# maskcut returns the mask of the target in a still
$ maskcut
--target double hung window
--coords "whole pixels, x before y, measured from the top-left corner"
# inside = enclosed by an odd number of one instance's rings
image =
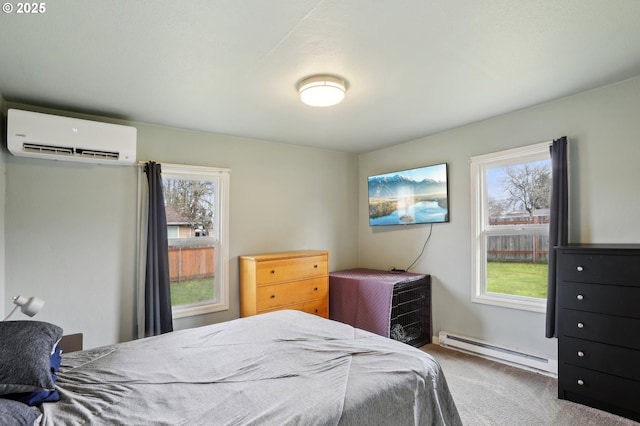
[[[551,162],[549,150],[550,142],[474,157],[471,161],[472,207],[476,208],[472,218],[472,300],[476,302],[545,313],[547,290],[549,240],[549,220],[551,181]]]
[[[173,317],[178,318],[228,309],[229,301],[228,253],[229,249],[229,204],[228,200],[230,172],[228,169],[162,164],[162,170],[169,251],[169,268]]]

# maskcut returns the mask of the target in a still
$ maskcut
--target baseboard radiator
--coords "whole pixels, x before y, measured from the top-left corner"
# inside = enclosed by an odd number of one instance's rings
[[[557,376],[558,364],[556,359],[550,359],[542,356],[524,353],[516,350],[498,346],[472,338],[443,331],[441,331],[438,336],[439,344],[444,347],[458,350],[504,363],[529,370],[552,376]]]

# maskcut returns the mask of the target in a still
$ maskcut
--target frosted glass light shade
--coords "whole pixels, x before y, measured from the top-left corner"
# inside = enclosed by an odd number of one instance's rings
[[[346,84],[344,80],[336,77],[323,75],[310,77],[300,82],[298,88],[302,102],[310,106],[321,107],[331,106],[339,103],[344,99],[346,91]]]

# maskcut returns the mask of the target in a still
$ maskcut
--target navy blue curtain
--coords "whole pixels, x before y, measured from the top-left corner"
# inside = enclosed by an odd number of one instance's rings
[[[568,182],[567,159],[567,138],[563,137],[553,141],[550,148],[552,167],[552,183],[550,213],[549,240],[547,309],[546,318],[546,338],[557,337],[557,312],[556,259],[554,247],[568,244]]]
[[[148,162],[145,166],[149,190],[149,199],[146,270],[145,283],[145,337],[152,336],[173,331],[168,254],[168,242],[167,227],[161,170],[161,165],[154,162]]]

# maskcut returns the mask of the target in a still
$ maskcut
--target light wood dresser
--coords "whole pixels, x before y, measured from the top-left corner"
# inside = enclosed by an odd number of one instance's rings
[[[291,309],[298,310],[328,318],[329,288],[328,257],[328,251],[308,250],[240,256],[240,317],[250,316],[266,312],[284,309]]]

